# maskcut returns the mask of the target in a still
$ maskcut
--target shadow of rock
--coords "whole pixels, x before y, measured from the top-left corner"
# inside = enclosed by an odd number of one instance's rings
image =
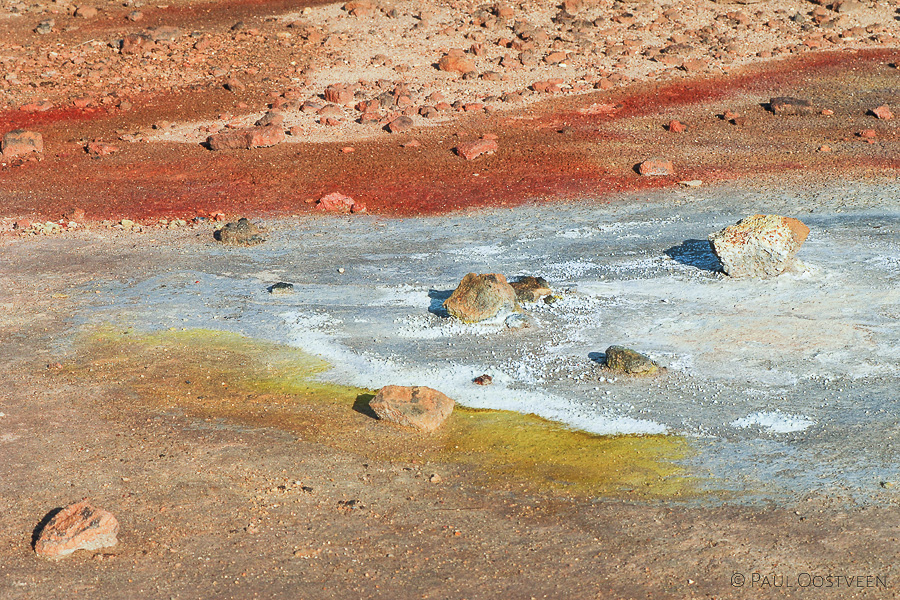
[[[370,406],[370,401],[375,398],[375,394],[365,393],[363,394],[359,394],[354,402],[352,409],[357,412],[372,418],[378,420],[378,416]]]
[[[722,272],[722,266],[718,258],[713,251],[709,241],[707,240],[690,239],[683,242],[679,245],[666,250],[664,253],[678,263],[694,267],[703,270],[711,272]]]
[[[606,354],[603,352],[591,352],[587,355],[589,359],[600,365],[605,366],[606,362]]]
[[[35,528],[32,534],[31,546],[33,550],[42,532],[49,522],[59,513],[63,510],[63,507],[57,507],[47,513]]]
[[[445,318],[450,316],[447,310],[443,306],[444,301],[448,299],[452,294],[454,290],[429,290],[428,296],[431,300],[431,301],[428,311],[440,317]]]

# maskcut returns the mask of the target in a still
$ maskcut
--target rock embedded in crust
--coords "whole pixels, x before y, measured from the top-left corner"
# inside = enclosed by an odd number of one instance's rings
[[[425,386],[403,386],[389,385],[382,388],[370,402],[370,406],[379,419],[423,431],[430,432],[436,430],[452,412],[455,402],[441,392]]]
[[[882,105],[872,109],[872,113],[876,118],[884,120],[888,120],[893,119],[893,115],[891,109],[886,105]]]
[[[640,163],[638,170],[641,176],[669,176],[674,174],[674,166],[671,160],[655,158],[653,159],[649,159]]]
[[[475,323],[494,317],[500,312],[517,310],[516,293],[503,274],[481,274],[469,273],[462,280],[454,292],[442,305],[450,315],[466,323]]]
[[[770,100],[769,106],[772,112],[777,115],[805,115],[817,113],[817,108],[810,102],[806,100],[792,97],[777,97]]]
[[[316,204],[316,209],[323,210],[330,212],[336,212],[346,214],[360,211],[353,211],[356,204],[352,198],[338,192],[334,192],[319,199]]]
[[[3,135],[1,148],[4,158],[11,158],[32,153],[43,154],[43,139],[41,133],[18,129],[8,132]]]
[[[516,291],[516,297],[518,302],[537,302],[542,298],[551,294],[552,292],[546,279],[540,277],[528,276],[518,277],[516,281],[510,283],[511,287]]]
[[[636,351],[622,346],[613,345],[606,349],[606,366],[609,370],[628,375],[648,376],[657,374],[660,370],[660,366],[654,361],[647,356]]]
[[[63,558],[78,550],[95,550],[117,545],[118,521],[112,513],[92,506],[86,499],[64,508],[50,519],[41,531],[35,544],[34,549],[37,555],[47,559],[56,560]]]
[[[278,282],[270,287],[268,291],[273,295],[288,295],[293,294],[294,290],[293,284],[285,282]]]
[[[222,243],[226,245],[241,246],[247,246],[259,244],[265,241],[262,229],[244,217],[235,222],[229,223],[214,233],[214,238]]]
[[[748,277],[765,278],[777,276],[789,268],[809,232],[809,228],[797,219],[773,215],[754,215],[709,236],[709,240],[713,251],[719,259],[724,272],[731,277]]]
[[[276,125],[264,125],[210,135],[207,139],[207,145],[212,150],[248,149],[273,146],[284,141],[286,137],[283,129]]]
[[[472,160],[484,154],[491,154],[497,151],[498,147],[497,141],[493,139],[482,139],[473,141],[461,143],[455,149],[456,153],[467,160]]]

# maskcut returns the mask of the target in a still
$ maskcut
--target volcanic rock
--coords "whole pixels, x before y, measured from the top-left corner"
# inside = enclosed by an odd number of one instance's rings
[[[414,125],[414,121],[409,116],[400,116],[389,123],[388,128],[391,133],[400,133],[410,130]]]
[[[332,212],[346,213],[350,213],[355,205],[354,199],[338,192],[334,192],[321,198],[317,201],[316,208]]]
[[[455,150],[457,154],[467,160],[471,160],[483,154],[491,154],[498,150],[498,144],[496,140],[492,139],[481,139],[469,142],[465,142],[458,145]]]
[[[656,374],[660,368],[657,363],[645,355],[621,346],[613,345],[606,349],[606,367],[610,370],[630,375],[634,375],[647,376]]]
[[[212,135],[207,138],[207,145],[212,150],[239,149],[247,149],[272,146],[284,141],[286,137],[283,129],[276,125],[267,125],[258,127],[253,127],[220,133]]]
[[[455,404],[453,400],[442,393],[429,387],[419,386],[404,386],[388,385],[381,389],[369,404],[372,409],[379,418],[386,421],[428,432],[433,431],[439,427],[451,413]]]
[[[467,57],[463,51],[459,49],[452,49],[438,61],[438,69],[442,71],[451,72],[457,72],[463,74],[477,70],[473,60]]]
[[[117,519],[110,512],[94,507],[86,499],[69,505],[53,516],[40,532],[34,547],[35,553],[44,558],[55,560],[62,558],[78,550],[94,550],[116,545],[119,526]]]
[[[638,168],[639,172],[642,176],[668,176],[674,174],[674,167],[672,161],[665,159],[650,159],[640,163]]]
[[[797,219],[773,215],[753,215],[708,237],[713,250],[719,259],[726,274],[733,277],[756,277],[763,278],[777,276],[789,267],[809,232],[809,228]]]
[[[879,119],[885,120],[889,120],[893,118],[893,115],[890,109],[887,105],[881,105],[872,110],[872,114]]]
[[[812,103],[804,99],[800,99],[791,97],[777,97],[770,100],[769,106],[772,112],[777,115],[805,115],[815,113],[817,109]]]
[[[488,274],[478,275],[474,273],[469,273],[462,280],[454,292],[443,304],[450,315],[467,323],[479,322],[495,316],[502,310],[517,310],[516,293],[503,274]]]
[[[18,129],[3,134],[1,150],[4,157],[9,158],[24,155],[34,152],[41,154],[43,151],[43,139],[40,133]]]
[[[483,374],[473,379],[474,384],[485,386],[488,385],[492,385],[493,381],[493,377],[487,374]]]
[[[259,244],[265,241],[262,229],[244,217],[235,222],[229,223],[214,233],[215,239],[227,245],[243,246],[247,246]]]
[[[510,283],[511,287],[516,291],[516,297],[518,302],[537,302],[542,298],[552,293],[552,291],[549,287],[549,283],[543,278],[530,276],[519,277],[516,281]]]
[[[289,295],[294,292],[294,288],[293,284],[285,282],[279,282],[269,287],[269,293],[273,295]]]

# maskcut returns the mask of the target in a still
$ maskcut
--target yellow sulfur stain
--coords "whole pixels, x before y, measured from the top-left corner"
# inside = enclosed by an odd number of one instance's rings
[[[297,433],[302,438],[381,460],[449,462],[468,466],[484,483],[503,486],[516,485],[537,491],[552,490],[578,495],[648,498],[698,495],[696,481],[679,462],[691,455],[691,447],[682,436],[599,436],[573,430],[535,416],[508,411],[478,410],[457,406],[442,428],[433,434],[418,433],[377,421],[368,406],[372,391],[315,380],[315,376],[329,370],[327,362],[295,348],[246,338],[237,334],[207,330],[169,331],[145,334],[106,328],[90,331],[79,344],[78,358],[69,367],[69,372],[128,393],[113,394],[112,402],[136,402],[159,409],[176,409],[197,418],[219,418],[243,424],[275,427]]]

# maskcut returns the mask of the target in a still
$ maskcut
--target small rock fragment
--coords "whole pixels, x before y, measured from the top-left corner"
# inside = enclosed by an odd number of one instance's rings
[[[546,279],[540,277],[528,276],[518,277],[516,281],[510,283],[511,287],[516,291],[516,297],[518,302],[537,302],[542,298],[551,294],[552,292]]]
[[[805,115],[818,113],[818,109],[808,100],[791,97],[777,97],[771,99],[769,105],[772,112],[777,115]]]
[[[380,419],[405,426],[428,432],[436,430],[452,412],[455,402],[441,392],[425,386],[403,386],[389,385],[382,388],[370,402],[370,407]]]
[[[657,373],[660,369],[659,365],[654,361],[645,355],[621,346],[613,345],[606,349],[606,367],[610,370],[630,375],[650,376]]]
[[[69,555],[78,550],[94,550],[116,545],[119,526],[117,519],[109,512],[92,506],[86,498],[79,502],[71,504],[53,516],[40,532],[34,548],[37,555],[52,560],[57,560]]]
[[[269,287],[269,293],[273,295],[289,295],[294,292],[294,288],[293,284],[285,282],[279,282]]]
[[[82,18],[90,19],[96,17],[99,11],[94,7],[84,6],[80,6],[75,10],[74,16]]]
[[[638,168],[639,172],[643,176],[668,176],[674,174],[674,166],[671,160],[655,158],[641,162]]]
[[[746,276],[763,278],[777,276],[787,269],[809,233],[809,228],[797,219],[773,215],[753,215],[708,237],[713,250],[719,259],[726,274],[733,277],[742,277]]]
[[[879,119],[885,120],[889,120],[893,118],[893,114],[887,105],[881,105],[872,110],[872,114]]]
[[[467,160],[472,160],[483,154],[491,154],[497,151],[498,147],[497,141],[492,139],[482,139],[474,141],[461,143],[455,149],[456,153]]]
[[[454,292],[443,304],[450,315],[467,323],[479,322],[495,316],[502,310],[517,310],[516,293],[502,274],[488,274],[478,275],[474,273],[469,273],[462,280]]]
[[[509,329],[515,330],[531,328],[534,324],[534,320],[529,315],[518,313],[512,313],[504,321],[504,325]]]
[[[674,133],[682,133],[686,130],[686,126],[677,120],[671,120],[666,127],[667,130]]]
[[[243,246],[247,246],[259,244],[265,241],[263,234],[263,229],[251,222],[246,218],[241,218],[236,222],[228,223],[222,228],[214,232],[214,238],[226,245]]]
[[[492,385],[493,381],[493,377],[487,374],[483,374],[473,379],[474,384],[485,386],[488,385]]]

